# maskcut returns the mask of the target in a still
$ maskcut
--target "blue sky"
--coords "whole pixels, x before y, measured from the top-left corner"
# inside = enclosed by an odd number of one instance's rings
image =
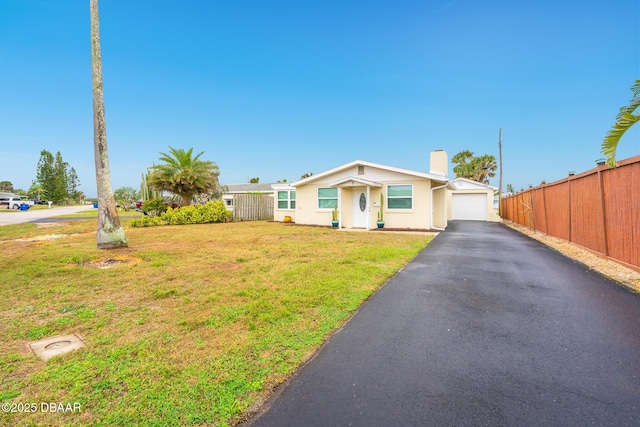
[[[203,157],[220,165],[222,183],[241,183],[258,176],[261,182],[292,181],[309,171],[317,173],[357,159],[428,172],[430,150],[445,149],[450,157],[462,150],[498,155],[498,129],[503,128],[504,183],[519,188],[564,178],[569,170],[580,172],[594,167],[603,137],[614,122],[618,110],[632,98],[629,88],[640,75],[640,6],[638,0],[547,0],[520,2],[511,0],[353,1],[303,2],[299,1],[101,0],[100,11],[107,132],[113,187],[139,187],[141,174],[170,146],[205,151]],[[0,179],[27,190],[34,178],[41,149],[57,152],[78,172],[84,194],[95,197],[88,0],[0,0]],[[617,159],[640,155],[640,131],[637,127],[623,137]]]

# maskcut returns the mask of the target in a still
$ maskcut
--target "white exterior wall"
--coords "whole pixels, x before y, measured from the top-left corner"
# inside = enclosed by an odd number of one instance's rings
[[[328,187],[329,183],[315,183],[302,186],[296,188],[296,204],[295,221],[297,224],[312,225],[322,225],[331,226],[332,214],[332,209],[318,209],[317,204],[317,189],[323,187]],[[341,189],[338,189],[338,196],[340,200]]]
[[[431,204],[430,199],[431,181],[424,179],[422,180],[400,181],[385,182],[383,190],[385,195],[385,205],[384,216],[385,228],[431,229]],[[388,209],[387,188],[388,184],[401,184],[399,185],[409,184],[413,184],[413,205],[412,209]]]
[[[430,219],[431,209],[430,199],[431,181],[423,179],[421,180],[397,180],[384,183],[382,188],[369,187],[369,227],[375,229],[380,201],[380,192],[384,191],[385,198],[384,215],[385,228],[431,229]],[[331,210],[322,210],[317,208],[317,188],[328,187],[329,183],[318,183],[314,183],[297,187],[297,208],[295,214],[295,221],[298,224],[331,226]],[[390,184],[413,184],[413,209],[387,209],[387,187]],[[338,188],[339,205],[342,226],[348,228],[352,227],[353,197],[353,190],[349,188]],[[366,192],[366,188],[356,188]],[[329,182],[336,181],[332,178]]]
[[[447,224],[449,205],[447,201],[447,190],[441,189],[431,192],[432,188],[444,186],[437,175],[433,178],[425,173],[389,167],[361,162],[353,162],[345,167],[322,173],[315,177],[311,177],[294,184],[295,188],[287,184],[273,185],[275,199],[274,208],[274,220],[283,221],[285,216],[290,216],[296,224],[309,225],[331,226],[332,216],[332,209],[318,209],[318,188],[338,187],[338,203],[340,226],[344,228],[352,228],[354,224],[354,195],[362,192],[368,195],[367,225],[371,229],[375,229],[379,210],[383,208],[385,229],[420,229],[445,228]],[[412,185],[413,189],[412,209],[388,209],[387,189],[388,185]],[[291,188],[296,190],[296,210],[283,210],[277,208],[277,191]],[[384,194],[384,206],[380,207],[380,193]]]
[[[282,185],[273,185],[274,193],[273,195],[274,199],[274,221],[283,222],[285,221],[285,217],[291,217],[291,222],[296,222],[296,209],[278,209],[278,191],[296,191],[296,196],[297,198],[297,193],[296,189],[288,185],[284,184]],[[296,204],[297,206],[297,199]]]

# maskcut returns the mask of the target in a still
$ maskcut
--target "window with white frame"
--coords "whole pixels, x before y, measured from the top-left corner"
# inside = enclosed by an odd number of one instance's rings
[[[318,188],[318,209],[332,209],[337,208],[338,204],[338,188]]]
[[[407,184],[405,185],[387,185],[387,209],[413,209],[413,184]]]
[[[277,192],[278,202],[277,200],[278,205],[278,209],[288,210],[291,209],[295,209],[296,205],[296,190],[280,190]]]

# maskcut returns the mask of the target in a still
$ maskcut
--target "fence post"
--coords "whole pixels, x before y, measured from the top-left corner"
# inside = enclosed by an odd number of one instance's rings
[[[601,205],[601,214],[603,230],[604,250],[604,254],[606,258],[609,254],[608,251],[608,241],[607,228],[606,211],[606,207],[604,195],[603,176],[599,167],[597,171],[599,186],[599,190]]]
[[[568,235],[569,239],[567,240],[572,243],[572,223],[571,196],[571,176],[568,180],[568,228],[569,226]]]
[[[546,188],[546,184],[543,184],[542,189],[542,194],[543,214],[545,226],[545,234],[548,234],[548,222],[546,204],[546,191],[545,193]]]

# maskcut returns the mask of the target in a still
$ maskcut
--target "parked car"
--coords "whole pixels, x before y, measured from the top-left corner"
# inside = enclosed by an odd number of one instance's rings
[[[0,208],[8,209],[12,209],[19,210],[22,203],[26,203],[20,197],[14,196],[3,196],[5,197],[0,197]]]
[[[47,203],[46,201],[37,199],[30,199],[30,201],[32,201],[34,205],[46,205]]]

